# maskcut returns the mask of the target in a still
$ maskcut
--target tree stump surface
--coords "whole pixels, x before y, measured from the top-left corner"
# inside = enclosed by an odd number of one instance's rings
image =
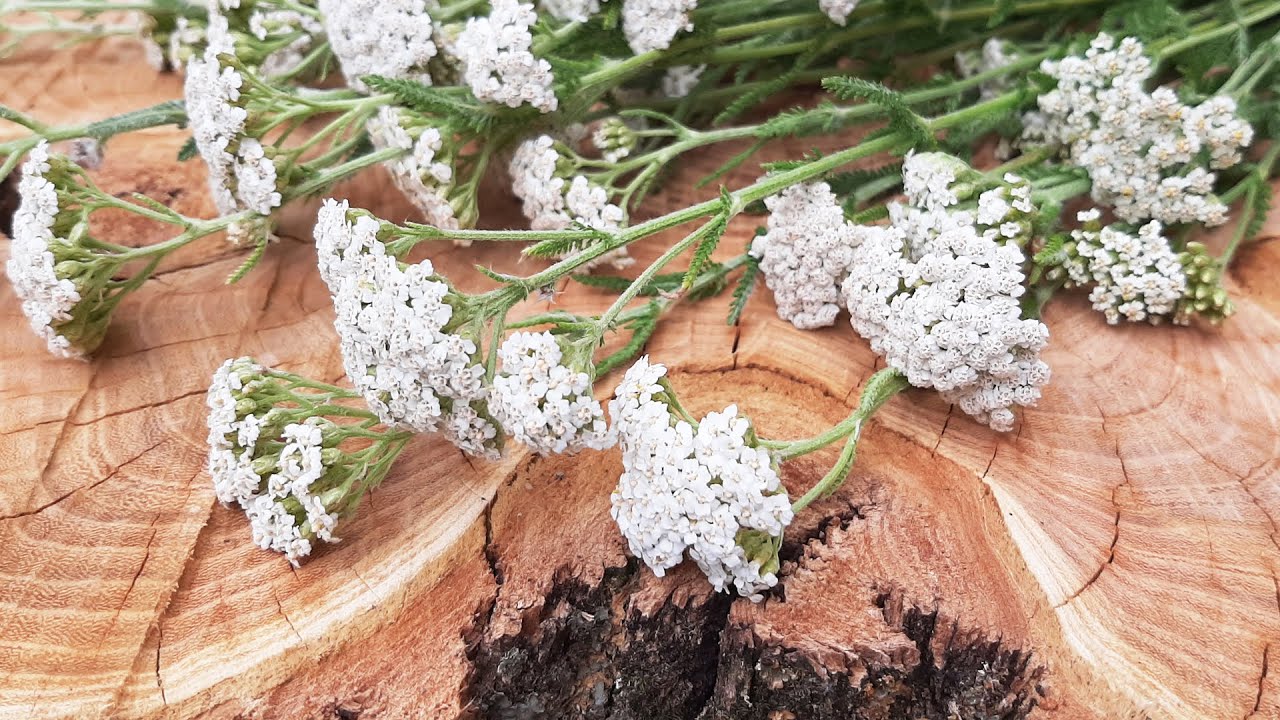
[[[290,209],[262,265],[236,286],[222,282],[243,254],[214,238],[189,246],[120,308],[106,343],[92,363],[55,360],[28,328],[7,282],[0,290],[0,719],[87,718],[937,718],[1280,718],[1280,288],[1280,243],[1267,238],[1247,250],[1230,282],[1239,312],[1222,328],[1108,327],[1079,295],[1055,300],[1047,310],[1053,383],[1010,435],[993,434],[922,390],[894,399],[869,426],[852,477],[838,493],[801,513],[787,533],[780,593],[760,604],[714,594],[687,563],[661,580],[629,560],[607,509],[620,464],[617,451],[540,459],[515,451],[498,464],[469,460],[438,437],[417,437],[335,545],[323,547],[299,569],[253,546],[243,514],[217,505],[204,466],[204,391],[221,360],[243,354],[329,382],[343,378],[331,308],[308,240],[315,205]],[[770,437],[801,437],[846,416],[877,359],[846,324],[806,334],[777,319],[762,288],[738,327],[726,326],[724,299],[677,309],[647,346],[697,413],[737,402]],[[94,118],[181,96],[180,77],[153,74],[132,42],[113,41],[61,51],[36,48],[0,63],[0,101],[59,124]],[[114,139],[95,178],[109,191],[144,193],[190,214],[211,215],[201,163],[174,161],[185,136],[171,127]],[[473,263],[528,273],[512,247],[428,248],[438,268],[468,291],[485,287]],[[338,193],[397,222],[413,214],[377,170],[347,183]],[[690,184],[730,150],[685,162],[643,212],[657,214],[687,203]],[[116,243],[164,240],[168,229],[113,216],[96,229]],[[834,456],[820,453],[786,465],[785,482],[794,497],[820,478]],[[514,204],[496,183],[485,191],[487,225],[517,224]],[[575,285],[554,299],[558,307],[600,311],[604,297]],[[742,218],[720,246],[724,256],[740,252],[758,219]],[[773,155],[799,157],[807,142],[779,142]],[[657,257],[661,241],[634,249],[641,262]],[[1272,217],[1263,238],[1280,235],[1280,218]]]

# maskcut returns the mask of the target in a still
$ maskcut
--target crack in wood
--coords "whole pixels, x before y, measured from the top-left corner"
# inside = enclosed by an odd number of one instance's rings
[[[283,618],[286,623],[297,638],[300,644],[305,645],[305,642],[287,614],[283,609],[283,607],[273,587],[270,591],[273,599],[277,607],[279,615]]]
[[[138,406],[108,412],[100,416],[86,420],[73,420],[69,418],[66,422],[73,427],[86,427],[108,419],[145,410],[153,409],[173,404],[197,395],[204,395],[208,392],[207,387],[183,393],[163,400]]]
[[[102,478],[87,485],[79,486],[48,503],[34,509],[8,515],[0,516],[0,522],[37,515],[82,491],[90,491],[115,477],[122,469],[141,458],[164,442],[168,438],[163,437],[131,458],[121,463],[109,474]]]
[[[162,624],[157,623],[157,644],[155,656],[155,665],[154,670],[156,681],[158,691],[159,690],[163,706],[168,707],[167,698],[165,694],[161,673],[161,650],[163,642],[163,629]]]
[[[951,403],[948,408],[947,415],[937,441],[931,452],[930,458],[936,458],[938,450],[944,437],[952,418],[955,405]]]
[[[1203,451],[1189,439],[1177,430],[1173,428],[1173,433],[1180,439],[1204,461],[1238,482],[1253,504],[1257,506],[1271,527],[1270,539],[1273,545],[1280,551],[1280,525],[1249,486],[1249,479],[1260,470],[1275,461],[1273,457],[1265,459],[1242,474],[1224,466]]]
[[[1263,650],[1261,673],[1257,685],[1257,695],[1251,712],[1245,716],[1245,720],[1249,720],[1257,715],[1260,711],[1264,693],[1264,687],[1269,671],[1269,653],[1271,645],[1268,643]]]
[[[1101,563],[1096,571],[1076,590],[1063,600],[1053,606],[1054,611],[1060,609],[1075,600],[1090,587],[1099,580],[1105,570],[1113,564],[1120,533],[1121,508],[1118,496],[1119,490],[1124,487],[1132,487],[1121,449],[1119,436],[1115,436],[1115,454],[1120,466],[1123,480],[1112,488],[1111,502],[1115,510],[1113,536],[1109,545],[1106,559]],[[1101,419],[1103,435],[1111,435],[1107,430],[1107,418],[1100,405],[1095,401]]]

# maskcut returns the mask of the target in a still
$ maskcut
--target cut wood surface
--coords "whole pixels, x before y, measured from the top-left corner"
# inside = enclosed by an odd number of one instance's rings
[[[544,459],[513,452],[502,462],[469,461],[439,437],[418,437],[342,535],[294,571],[281,557],[255,549],[243,514],[218,506],[204,468],[204,390],[222,359],[245,354],[302,374],[340,382],[342,372],[329,299],[317,275],[308,231],[315,205],[290,209],[264,263],[238,285],[222,283],[242,253],[213,238],[185,250],[123,306],[99,355],[88,363],[54,360],[28,328],[7,282],[0,290],[0,718],[763,718],[1280,718],[1280,286],[1280,219],[1272,218],[1229,282],[1239,311],[1223,328],[1109,327],[1078,295],[1055,300],[1047,312],[1053,380],[1038,408],[1023,412],[1015,432],[997,436],[922,390],[894,399],[869,427],[852,477],[840,492],[802,512],[787,534],[780,592],[759,604],[712,594],[695,569],[682,567],[661,580],[629,561],[607,509],[620,464],[617,452]],[[806,334],[780,321],[762,290],[738,327],[726,326],[723,300],[678,309],[647,346],[698,413],[736,402],[772,437],[800,437],[846,416],[877,359],[846,324]],[[181,96],[181,78],[151,72],[135,44],[116,41],[64,51],[31,50],[0,63],[0,101],[59,124],[94,118]],[[170,127],[112,140],[96,180],[114,193],[138,190],[193,215],[211,213],[200,163],[174,161],[184,135]],[[473,264],[528,271],[512,247],[430,248],[425,253],[465,290],[485,287]],[[378,171],[340,187],[339,193],[395,221],[414,217]],[[654,215],[688,202],[688,186],[724,154],[693,157],[643,211]],[[166,238],[165,229],[113,216],[96,229],[115,242],[144,243]],[[785,482],[794,495],[819,479],[833,457],[819,454],[786,465]],[[511,201],[496,183],[485,191],[485,225],[517,223]],[[599,311],[604,298],[578,286],[554,298],[558,307]],[[723,254],[740,252],[756,220],[743,218],[722,245]],[[810,146],[799,142],[772,148],[775,156],[798,156]],[[649,241],[633,253],[652,260],[663,245]]]

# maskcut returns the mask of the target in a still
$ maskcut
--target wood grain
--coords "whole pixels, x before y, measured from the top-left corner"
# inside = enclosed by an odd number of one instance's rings
[[[1077,296],[1050,305],[1052,383],[1039,407],[1025,412],[1015,433],[997,437],[923,391],[892,400],[869,430],[852,479],[839,493],[802,513],[788,533],[782,595],[759,605],[714,598],[687,567],[660,581],[630,566],[606,510],[619,465],[616,452],[546,460],[514,454],[499,464],[469,462],[439,438],[419,437],[335,544],[296,570],[251,546],[243,516],[217,506],[203,468],[203,394],[210,373],[224,357],[247,353],[297,372],[336,381],[341,376],[331,312],[308,242],[285,238],[242,284],[222,284],[238,254],[215,239],[187,249],[122,307],[102,352],[90,363],[55,361],[28,330],[6,283],[0,296],[0,718],[443,717],[492,714],[524,686],[498,666],[525,656],[572,680],[538,696],[567,717],[639,717],[642,699],[734,717],[821,717],[860,682],[893,676],[902,685],[935,683],[943,700],[964,704],[981,670],[1008,702],[1033,701],[1035,718],[1280,718],[1280,534],[1280,293],[1274,282],[1280,243],[1267,239],[1246,252],[1231,285],[1240,311],[1222,330],[1108,326]],[[759,293],[739,327],[725,326],[722,302],[679,309],[648,345],[699,412],[737,401],[771,437],[800,437],[845,415],[877,360],[847,326],[804,334],[777,320],[767,293]],[[152,73],[129,42],[111,42],[60,53],[37,49],[0,64],[0,100],[50,120],[88,119],[176,97],[180,81]],[[98,179],[108,190],[141,190],[194,214],[209,211],[199,163],[175,164],[181,134],[158,129],[112,142]],[[465,289],[482,287],[472,263],[526,270],[510,248],[430,249],[431,259]],[[396,220],[411,215],[377,171],[346,184],[341,193]],[[155,242],[163,229],[106,219],[99,230],[116,242]],[[660,674],[665,652],[688,697],[641,691],[644,673]],[[829,454],[790,464],[784,479],[793,494],[820,478]],[[658,640],[696,627],[708,629],[686,662]],[[489,225],[515,222],[510,201],[491,188],[485,198]],[[600,309],[601,295],[575,286],[556,298],[562,308]],[[287,211],[281,234],[306,238],[313,205]],[[703,157],[674,173],[672,187],[684,188],[717,158]],[[687,191],[659,194],[644,210],[655,214],[689,201]],[[740,220],[720,253],[740,252],[753,222]],[[776,156],[799,155],[809,143],[778,143]],[[572,618],[606,609],[585,631]],[[661,250],[653,241],[635,250],[643,261]],[[1264,235],[1280,236],[1280,219],[1271,218]],[[609,715],[590,715],[602,695]],[[905,693],[884,685],[885,703]]]

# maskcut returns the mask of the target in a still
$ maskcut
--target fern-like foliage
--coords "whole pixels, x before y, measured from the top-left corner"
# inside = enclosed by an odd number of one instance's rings
[[[936,141],[925,120],[911,109],[902,94],[881,84],[854,77],[837,76],[824,79],[823,86],[840,100],[859,99],[878,106],[885,112],[889,122],[887,131],[906,134],[913,147],[919,150],[932,149],[936,147]]]
[[[751,296],[755,289],[760,271],[759,260],[754,256],[747,254],[743,272],[734,288],[727,318],[727,325],[734,325],[738,324]]]
[[[484,136],[492,130],[498,119],[497,109],[490,104],[479,102],[467,89],[459,87],[432,87],[412,80],[371,75],[363,79],[372,90],[395,95],[399,103],[421,112],[442,117],[447,117],[451,126],[468,131],[478,136]],[[528,111],[533,108],[521,108]],[[521,109],[512,111],[518,113]]]
[[[707,264],[727,229],[730,216],[727,212],[716,215],[704,228],[702,237],[695,248],[693,257],[683,279],[682,288],[687,291],[692,287]],[[728,191],[722,191],[726,196]]]
[[[241,265],[236,268],[226,279],[226,284],[234,284],[242,279],[258,265],[264,256],[270,239],[264,234],[260,239]]]
[[[190,137],[183,145],[180,149],[177,155],[178,162],[185,162],[195,157],[198,153],[198,148],[196,143],[194,137]]]
[[[188,119],[183,101],[173,100],[160,103],[156,105],[93,122],[86,127],[86,136],[100,140],[104,140],[122,133],[171,124],[184,128]]]
[[[583,231],[583,235],[574,237],[558,238],[541,241],[524,249],[523,254],[528,257],[544,259],[557,259],[586,249],[597,243],[613,240],[613,234],[578,224],[575,228]]]
[[[631,337],[625,346],[602,359],[596,366],[597,376],[601,376],[630,361],[640,354],[657,327],[662,306],[656,301],[651,301],[647,307],[647,312],[628,322],[624,328],[631,332]]]

